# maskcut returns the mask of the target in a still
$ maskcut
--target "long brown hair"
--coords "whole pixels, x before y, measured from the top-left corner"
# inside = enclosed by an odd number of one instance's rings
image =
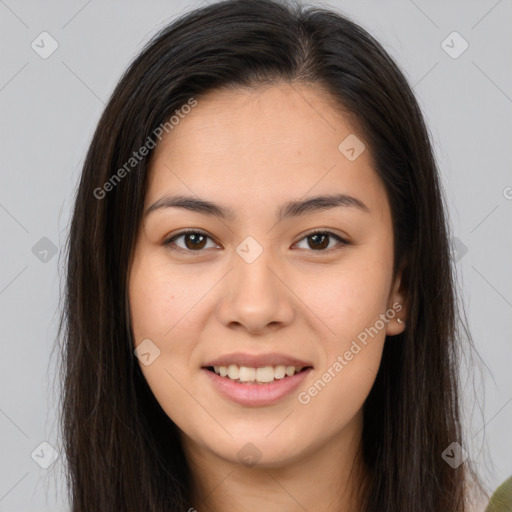
[[[221,87],[251,87],[285,81],[313,84],[329,92],[340,109],[350,117],[369,144],[376,171],[385,185],[392,211],[396,270],[404,263],[409,306],[404,333],[386,339],[381,365],[374,385],[364,405],[363,458],[371,471],[362,509],[367,512],[464,512],[469,463],[452,468],[441,455],[453,441],[462,445],[457,367],[461,343],[446,209],[427,128],[409,83],[381,45],[367,31],[337,12],[276,0],[226,0],[187,13],[159,32],[128,67],[107,104],[90,145],[77,190],[67,248],[66,288],[59,335],[63,335],[61,378],[62,386],[61,426],[66,455],[69,496],[73,512],[109,511],[186,511],[192,504],[187,501],[191,477],[175,425],[155,400],[134,358],[134,347],[128,303],[127,277],[146,192],[146,176],[151,154],[127,169],[126,162],[168,118],[191,99]]]

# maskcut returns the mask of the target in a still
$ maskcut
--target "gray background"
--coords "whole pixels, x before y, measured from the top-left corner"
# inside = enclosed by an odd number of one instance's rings
[[[47,470],[40,466],[51,462],[52,447],[61,453],[57,435],[56,353],[54,348],[64,264],[58,253],[66,238],[73,197],[85,153],[105,103],[124,69],[151,35],[177,15],[206,2],[174,1],[32,1],[0,0],[1,72],[0,76],[1,152],[0,224],[1,228],[0,308],[2,332],[0,411],[0,511],[67,511],[62,455]],[[470,442],[465,446],[491,489],[512,474],[512,385],[510,333],[512,329],[512,158],[510,150],[512,139],[512,0],[452,1],[401,0],[395,1],[333,1],[313,4],[339,9],[371,32],[396,60],[408,78],[420,102],[432,136],[450,210],[460,287],[477,350],[472,354],[480,369],[464,368],[465,401]],[[49,38],[41,43],[41,32],[46,31],[58,42],[58,49],[45,60],[31,47],[32,41],[50,49]],[[463,41],[448,35],[456,30],[470,46],[456,59],[444,50],[459,53]]]

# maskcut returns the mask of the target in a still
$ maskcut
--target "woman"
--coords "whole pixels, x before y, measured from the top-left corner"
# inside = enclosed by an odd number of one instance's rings
[[[388,54],[363,28],[332,11],[267,0],[228,0],[189,12],[157,34],[125,72],[102,115],[84,165],[70,229],[67,292],[62,327],[65,334],[62,421],[73,512],[96,510],[192,510],[439,511],[470,511],[469,489],[479,488],[461,437],[457,367],[460,343],[447,223],[439,179],[427,128],[409,84]]]

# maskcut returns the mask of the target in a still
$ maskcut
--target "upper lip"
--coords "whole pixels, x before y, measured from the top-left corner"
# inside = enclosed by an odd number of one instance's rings
[[[312,366],[310,363],[284,354],[274,353],[255,355],[238,352],[224,355],[209,361],[203,365],[203,367],[216,366],[229,366],[231,363],[239,366],[251,367],[255,368],[269,366],[276,366],[280,365],[300,367],[307,367]]]

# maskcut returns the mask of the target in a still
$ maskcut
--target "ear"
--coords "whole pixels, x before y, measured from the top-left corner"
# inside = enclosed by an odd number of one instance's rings
[[[406,262],[404,261],[401,265],[398,271],[394,282],[392,286],[388,301],[388,307],[386,315],[390,318],[389,322],[387,323],[386,334],[392,336],[402,333],[406,327],[406,320],[408,317],[408,307],[406,277],[405,279]],[[401,323],[397,320],[400,319]]]

